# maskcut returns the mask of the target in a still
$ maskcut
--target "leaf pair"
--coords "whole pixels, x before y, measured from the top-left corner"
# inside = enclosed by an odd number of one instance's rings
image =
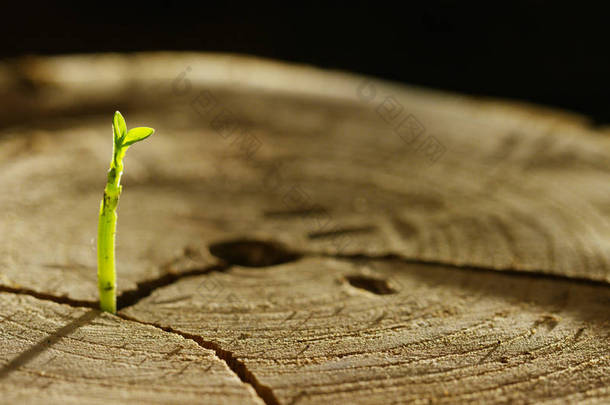
[[[117,149],[125,148],[131,145],[147,138],[154,133],[154,129],[147,127],[139,127],[133,128],[127,131],[125,120],[118,110],[114,113],[113,123],[114,141]]]

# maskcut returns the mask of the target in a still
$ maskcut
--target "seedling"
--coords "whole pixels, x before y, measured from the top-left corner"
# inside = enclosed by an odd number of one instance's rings
[[[127,131],[125,120],[120,113],[116,110],[113,121],[113,153],[103,197],[100,205],[97,246],[98,252],[98,286],[100,298],[100,307],[102,311],[116,313],[116,281],[115,258],[115,238],[117,218],[117,207],[122,188],[120,181],[123,170],[123,159],[128,148],[135,143],[145,139],[154,133],[154,129],[147,127],[137,127]]]

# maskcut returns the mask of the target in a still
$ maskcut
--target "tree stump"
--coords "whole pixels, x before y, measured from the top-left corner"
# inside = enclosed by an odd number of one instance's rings
[[[0,286],[2,346],[0,380],[4,403],[233,403],[239,404],[398,403],[608,402],[610,395],[610,139],[581,116],[546,108],[497,100],[485,100],[410,87],[349,74],[230,55],[157,53],[16,59],[0,63],[0,178],[5,192],[0,193]],[[118,108],[131,126],[145,125],[157,128],[154,137],[128,152],[119,211],[117,254],[120,311],[116,317],[97,311],[95,239],[98,209],[112,147],[111,118]]]

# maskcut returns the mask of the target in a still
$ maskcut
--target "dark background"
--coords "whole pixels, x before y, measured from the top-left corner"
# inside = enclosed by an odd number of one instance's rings
[[[525,100],[581,112],[591,117],[598,124],[610,124],[610,58],[608,13],[581,2],[562,5],[555,2],[538,1],[478,4],[459,2],[389,2],[351,3],[302,8],[284,2],[282,7],[251,5],[245,7],[228,3],[184,3],[168,2],[131,3],[103,2],[96,6],[40,3],[11,4],[11,10],[4,9],[0,31],[0,57],[7,58],[27,54],[46,54],[112,51],[167,50],[194,50],[242,53],[351,71],[412,84],[473,94]]]

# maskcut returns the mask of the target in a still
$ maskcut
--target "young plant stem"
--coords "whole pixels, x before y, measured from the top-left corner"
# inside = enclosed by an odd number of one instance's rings
[[[101,203],[99,213],[97,248],[98,252],[98,285],[101,310],[112,313],[116,313],[116,287],[115,248],[115,240],[117,221],[117,210],[119,199],[122,189],[120,182],[123,171],[123,159],[128,148],[135,143],[147,138],[154,133],[154,129],[146,127],[140,127],[127,131],[125,121],[118,111],[114,115],[113,126],[114,139],[113,148],[113,154]]]
[[[117,212],[116,212],[121,191],[120,180],[122,173],[122,164],[115,165],[116,157],[114,157],[109,171],[107,183],[104,190],[104,194],[100,206],[98,230],[98,286],[100,297],[100,306],[101,310],[112,313],[116,313],[116,280],[115,257],[115,239],[117,219]]]

